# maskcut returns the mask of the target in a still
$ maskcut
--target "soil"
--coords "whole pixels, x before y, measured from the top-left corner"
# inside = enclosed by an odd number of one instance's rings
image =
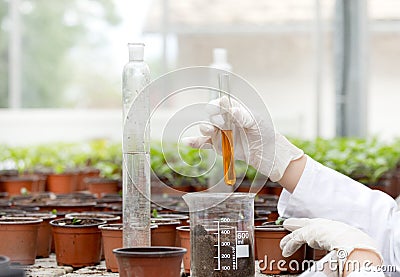
[[[73,221],[74,219],[67,219],[57,220],[56,223],[57,224],[60,226],[74,226],[91,225],[95,225],[99,223],[98,219],[85,218],[81,218],[77,219],[75,217],[75,222],[73,224]]]
[[[201,225],[198,225],[194,227],[192,238],[194,239],[194,244],[191,245],[192,249],[191,250],[197,257],[193,260],[192,258],[192,273],[198,277],[208,277],[212,276],[219,277],[253,277],[255,273],[255,267],[252,247],[249,243],[249,251],[250,255],[246,258],[237,258],[237,270],[233,269],[232,264],[232,259],[226,259],[221,261],[221,266],[230,266],[230,270],[213,270],[218,267],[217,260],[213,257],[217,256],[217,251],[215,246],[218,242],[216,236],[211,234]],[[232,245],[236,245],[235,236],[233,235],[225,235],[221,234],[221,241],[228,242]],[[225,254],[222,249],[221,254]],[[193,250],[195,246],[196,250]]]

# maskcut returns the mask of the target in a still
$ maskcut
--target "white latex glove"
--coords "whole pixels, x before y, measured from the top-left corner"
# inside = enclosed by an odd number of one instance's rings
[[[283,175],[290,162],[303,156],[304,152],[292,144],[283,136],[279,133],[275,131],[273,125],[268,123],[254,115],[234,99],[231,98],[231,107],[232,128],[234,136],[235,158],[246,162],[250,165],[259,170],[259,172],[269,177],[274,182],[279,181]],[[228,97],[224,97],[211,101],[207,106],[206,110],[209,117],[210,124],[199,126],[203,137],[188,137],[183,139],[183,142],[195,148],[211,148],[211,144],[216,149],[217,153],[221,154],[221,130],[226,129],[225,115],[228,110],[229,102]],[[275,143],[275,156],[268,149],[273,149]]]
[[[318,218],[313,219],[303,218],[289,218],[284,221],[283,226],[286,229],[293,232],[281,239],[280,246],[282,250],[282,255],[288,257],[295,253],[305,242],[312,248],[331,251],[332,250],[338,250],[338,257],[341,259],[346,259],[354,249],[365,249],[376,253],[382,259],[382,257],[377,248],[373,239],[360,230],[341,222]]]

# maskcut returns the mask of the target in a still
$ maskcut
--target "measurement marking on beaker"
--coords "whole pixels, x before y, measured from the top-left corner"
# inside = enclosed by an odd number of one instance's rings
[[[234,227],[235,231],[235,250],[237,249],[237,227]],[[237,255],[236,250],[235,253],[235,259],[234,270],[238,269],[237,268]]]
[[[220,228],[219,221],[214,221],[217,222],[217,257],[213,257],[218,259],[217,261],[218,265],[217,269],[214,270],[220,270],[221,266],[220,251]]]

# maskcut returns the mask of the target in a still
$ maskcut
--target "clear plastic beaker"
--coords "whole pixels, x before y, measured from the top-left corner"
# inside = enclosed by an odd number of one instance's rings
[[[232,277],[236,276],[247,277],[255,275],[254,242],[254,200],[255,194],[251,193],[201,193],[190,193],[183,196],[184,200],[188,205],[190,214],[191,244],[191,276],[196,277],[227,276]]]

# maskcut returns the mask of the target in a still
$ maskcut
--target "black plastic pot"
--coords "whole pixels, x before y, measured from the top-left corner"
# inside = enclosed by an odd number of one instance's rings
[[[9,267],[10,261],[9,257],[5,256],[0,256],[0,277],[24,277],[25,275],[24,271],[21,269],[14,269]]]
[[[8,268],[10,261],[9,257],[5,256],[0,256],[0,275],[1,273],[1,272]]]

